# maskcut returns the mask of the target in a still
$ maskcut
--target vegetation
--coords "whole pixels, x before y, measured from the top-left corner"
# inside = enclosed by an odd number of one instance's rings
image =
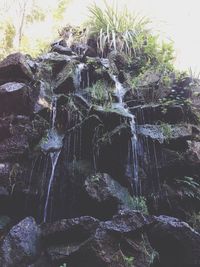
[[[200,200],[200,184],[197,182],[191,177],[186,176],[182,179],[177,179],[176,178],[175,183],[178,188],[178,190],[180,197],[186,197],[190,199],[195,199]]]
[[[98,105],[102,105],[107,106],[109,105],[111,101],[109,91],[107,90],[107,86],[105,82],[100,80],[98,81],[90,87],[86,88],[86,91],[89,93],[93,103]]]
[[[64,13],[68,5],[71,0],[61,0],[57,1],[57,5],[53,5],[49,2],[46,6],[40,0],[0,0],[1,7],[0,14],[0,59],[4,58],[9,54],[13,52],[19,51],[30,54],[32,56],[36,56],[42,52],[46,51],[52,41],[57,35],[57,31],[61,26],[61,22],[64,16]],[[44,33],[45,25],[52,19],[53,24],[50,30]],[[40,28],[40,31],[37,29]]]
[[[166,142],[169,142],[169,140],[172,136],[172,129],[170,124],[166,123],[161,123],[160,128],[161,126],[161,130],[166,140]]]
[[[122,257],[123,256],[124,263],[126,267],[132,267],[134,262],[134,257],[129,256],[129,257],[124,255],[123,253]]]
[[[172,65],[174,57],[173,52],[173,47],[172,43],[159,43],[158,36],[153,35],[148,27],[151,22],[147,17],[143,17],[129,12],[126,7],[120,11],[116,4],[110,5],[104,0],[104,9],[94,4],[89,7],[90,14],[90,18],[87,25],[90,25],[90,34],[96,38],[99,52],[102,57],[106,56],[112,50],[125,53],[131,59],[142,62],[142,66],[143,70],[156,65],[163,71],[167,69],[173,69]]]
[[[138,197],[136,197],[134,196],[131,200],[131,205],[133,209],[143,212],[144,214],[148,214],[148,210],[146,202],[146,198],[142,196]]]

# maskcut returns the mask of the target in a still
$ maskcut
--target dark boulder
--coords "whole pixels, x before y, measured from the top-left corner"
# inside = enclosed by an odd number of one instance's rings
[[[31,88],[24,84],[25,83],[9,82],[11,83],[7,83],[0,86],[0,114],[11,114],[11,113],[28,115],[31,113],[33,104],[32,102],[31,95]]]
[[[3,84],[9,82],[28,82],[33,81],[34,77],[30,67],[25,56],[23,54],[19,53],[14,53],[5,58],[4,60],[0,62],[0,84]]]
[[[40,231],[34,219],[30,217],[27,217],[12,228],[3,240],[0,249],[0,265],[7,267],[26,266],[34,260],[39,255],[40,245]]]
[[[160,216],[156,218],[156,222],[154,226],[150,229],[149,235],[150,241],[152,245],[159,253],[160,262],[162,267],[196,267],[200,266],[200,234],[196,232],[186,223],[175,218],[166,216]]]
[[[68,55],[69,56],[73,55],[72,49],[68,47],[63,46],[57,43],[55,44],[53,44],[52,47],[52,52],[56,52],[60,54]]]
[[[91,217],[82,217],[74,219],[59,221],[50,225],[51,224],[42,226],[44,239],[47,247],[47,254],[52,262],[56,265],[65,263],[70,266],[79,267],[79,266],[112,267],[120,267],[131,266],[142,267],[150,266],[153,261],[153,251],[148,241],[146,234],[140,232],[152,223],[151,218],[140,214],[129,211],[122,211],[120,214],[113,218],[113,220],[105,222],[100,222]]]
[[[85,180],[84,187],[85,192],[86,196],[85,203],[85,207],[87,211],[86,213],[99,218],[103,219],[110,218],[115,214],[121,209],[134,208],[133,200],[127,189],[123,187],[108,174],[96,173],[98,174],[91,175]]]
[[[65,219],[51,223],[49,223],[41,225],[42,235],[43,242],[45,243],[47,247],[52,245],[55,244],[60,244],[70,242],[82,242],[88,239],[88,238],[95,230],[98,226],[100,221],[96,219],[88,216],[82,216],[84,217],[69,219]]]
[[[54,82],[54,93],[59,94],[67,94],[74,91],[75,89],[74,75],[75,67],[75,61],[71,61],[65,66],[64,67],[57,75]]]
[[[191,139],[192,135],[192,129],[191,125],[186,124],[184,125],[172,125],[168,124],[154,125],[144,124],[146,125],[141,125],[137,127],[138,135],[148,138],[152,140],[160,142],[160,143],[169,142],[170,140],[177,141],[181,139],[182,140],[186,140]]]
[[[129,109],[131,113],[135,115],[137,124],[155,124],[159,122],[171,123],[173,124],[182,122],[186,122],[188,118],[187,114],[188,112],[187,108],[185,106],[177,105],[168,105],[154,104],[150,104],[148,105],[141,105],[132,107]]]

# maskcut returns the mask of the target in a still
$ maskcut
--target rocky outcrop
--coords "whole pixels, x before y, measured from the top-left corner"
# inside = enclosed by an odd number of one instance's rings
[[[126,209],[130,208],[135,209],[134,201],[127,189],[121,186],[120,184],[107,174],[96,173],[96,174],[89,176],[85,181],[84,186],[84,190],[86,195],[85,204],[87,210],[87,214],[93,215],[95,217],[103,219],[105,218],[109,218],[123,208]]]
[[[34,267],[59,266],[65,264],[70,267],[180,267],[199,266],[199,234],[182,221],[174,218],[158,215],[165,214],[177,217],[190,222],[194,227],[199,218],[200,184],[200,161],[198,99],[199,86],[190,78],[178,79],[172,72],[169,77],[169,84],[165,84],[159,71],[148,71],[142,74],[138,83],[132,86],[131,82],[132,76],[137,75],[140,68],[127,61],[121,53],[111,53],[107,59],[96,58],[97,52],[96,45],[91,42],[80,48],[78,44],[70,48],[65,43],[60,41],[52,45],[52,50],[34,60],[19,53],[10,55],[0,63],[0,245],[0,265],[6,267],[25,266]],[[150,213],[158,216],[146,215]]]
[[[20,266],[26,266],[30,263],[35,260],[35,258],[39,255],[40,247],[40,231],[34,219],[30,217],[28,217],[13,227],[5,237],[0,247],[0,262],[1,266],[9,267]]]
[[[22,83],[12,82],[8,83],[7,83],[0,86],[0,113],[1,115],[6,114],[10,114],[15,113],[13,114],[29,115],[31,112],[33,107],[31,106],[33,105],[31,97],[31,88],[26,85]]]
[[[166,216],[160,216],[156,218],[156,223],[150,231],[149,235],[151,243],[155,249],[159,252],[159,257],[161,264],[161,266],[166,267],[170,266],[173,267],[180,267],[199,266],[200,262],[200,234],[196,232],[187,224],[175,218],[170,217]]]
[[[0,84],[3,84],[7,82],[28,82],[33,81],[34,77],[34,76],[30,67],[25,56],[20,53],[16,53],[10,55],[6,58],[0,63]]]
[[[66,263],[70,266],[110,266],[150,266],[153,261],[153,251],[145,234],[141,234],[142,229],[148,228],[152,223],[152,219],[144,216],[139,213],[129,211],[125,211],[114,217],[111,221],[107,221],[102,223],[91,217],[84,217],[68,220],[59,221],[51,225],[44,225],[42,229],[44,241],[47,247],[47,254],[53,263]],[[56,245],[56,239],[58,243]]]

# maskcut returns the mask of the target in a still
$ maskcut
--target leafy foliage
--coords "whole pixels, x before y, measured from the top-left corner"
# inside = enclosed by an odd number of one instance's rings
[[[97,38],[97,43],[100,53],[102,57],[106,56],[112,50],[123,52],[130,57],[139,60],[143,62],[142,67],[148,68],[153,65],[159,65],[159,69],[172,69],[172,62],[174,58],[173,51],[173,47],[172,43],[163,43],[159,44],[158,36],[153,35],[148,27],[151,21],[146,17],[142,17],[138,15],[129,13],[126,7],[120,11],[116,4],[109,5],[107,1],[104,1],[104,9],[100,7],[96,4],[90,5],[89,10],[91,15],[87,25],[93,25],[90,28],[91,34]]]
[[[90,87],[86,88],[86,90],[90,95],[94,104],[103,105],[109,104],[109,92],[108,92],[106,83],[100,80],[98,81]]]
[[[142,196],[138,197],[133,197],[132,199],[132,203],[131,203],[133,207],[133,209],[140,211],[145,214],[148,214],[148,210],[146,202],[146,198]]]
[[[182,179],[177,179],[176,178],[175,183],[178,188],[178,192],[180,196],[181,197],[185,197],[189,198],[196,199],[200,200],[200,184],[197,182],[191,177],[186,176]]]
[[[134,257],[128,256],[123,255],[123,257],[124,263],[126,267],[130,267],[133,266],[134,261]]]

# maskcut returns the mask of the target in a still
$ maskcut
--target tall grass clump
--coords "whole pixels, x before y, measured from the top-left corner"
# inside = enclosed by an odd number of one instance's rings
[[[173,52],[173,47],[171,43],[158,43],[158,36],[153,35],[150,28],[151,20],[146,17],[140,16],[134,13],[129,12],[126,7],[119,9],[116,3],[109,5],[106,0],[104,0],[104,7],[100,7],[95,3],[88,7],[90,15],[87,25],[90,27],[90,33],[97,41],[98,52],[101,57],[105,57],[112,51],[122,52],[131,59],[133,58],[142,61],[144,66],[157,65],[163,66],[166,68],[172,68]]]

